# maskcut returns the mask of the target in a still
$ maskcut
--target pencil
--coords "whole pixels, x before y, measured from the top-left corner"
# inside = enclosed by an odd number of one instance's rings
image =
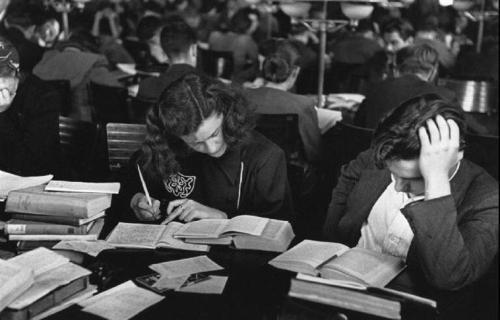
[[[152,206],[152,202],[150,196],[145,182],[141,171],[139,166],[137,163],[137,168],[139,176],[141,181],[142,187],[147,199],[149,205]]]

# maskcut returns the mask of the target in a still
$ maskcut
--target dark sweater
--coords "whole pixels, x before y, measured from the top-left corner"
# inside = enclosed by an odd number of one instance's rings
[[[0,169],[12,173],[22,175],[36,175],[56,173],[58,166],[59,144],[59,112],[62,101],[59,94],[41,80],[32,75],[20,83],[15,97],[9,109],[0,114]]]

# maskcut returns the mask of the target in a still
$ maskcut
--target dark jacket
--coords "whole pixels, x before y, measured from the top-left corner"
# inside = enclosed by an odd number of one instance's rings
[[[422,275],[431,288],[446,290],[458,290],[475,282],[486,273],[498,249],[498,183],[481,168],[467,160],[462,160],[458,173],[451,181],[451,195],[427,201],[414,202],[401,210],[407,219],[414,233],[414,237],[408,253],[407,262],[409,269]],[[359,241],[361,228],[376,201],[391,182],[389,169],[376,169],[371,150],[367,150],[343,169],[338,184],[333,192],[324,227],[324,236],[327,240],[341,242],[354,247]]]
[[[59,142],[59,112],[62,101],[60,95],[36,76],[30,75],[19,85],[16,95],[9,109],[0,114],[0,169],[12,173],[22,175],[39,175],[56,173],[58,168]]]
[[[249,141],[240,143],[232,147],[220,158],[214,158],[204,154],[194,152],[185,159],[180,162],[182,168],[180,173],[173,176],[167,181],[145,178],[151,197],[168,202],[175,199],[186,198],[192,199],[204,205],[218,209],[226,213],[229,218],[244,214],[249,214],[289,221],[293,219],[293,211],[290,192],[287,179],[286,164],[285,156],[282,150],[258,133],[254,132]],[[131,170],[120,194],[122,210],[120,221],[136,221],[135,216],[131,210],[129,204],[133,195],[139,192],[143,193],[135,165],[131,165]],[[241,183],[241,197],[238,207],[238,192],[243,162],[243,173]]]
[[[398,78],[384,80],[374,85],[368,92],[365,99],[361,104],[356,114],[355,123],[360,126],[368,128],[375,128],[384,115],[406,101],[417,96],[431,93],[436,94],[446,100],[453,102],[457,101],[454,93],[446,88],[438,87],[421,79],[414,75],[405,75]]]
[[[172,83],[183,77],[185,75],[189,73],[196,72],[196,69],[190,65],[186,64],[173,64],[167,69],[168,70],[159,76],[161,77],[153,77],[147,78],[143,80],[139,83],[139,88],[138,93],[136,97],[142,100],[154,102],[158,99],[163,91]]]

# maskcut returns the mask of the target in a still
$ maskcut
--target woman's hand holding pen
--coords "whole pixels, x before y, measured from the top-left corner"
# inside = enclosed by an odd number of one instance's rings
[[[142,193],[136,193],[131,200],[130,205],[133,211],[137,218],[141,221],[155,221],[159,220],[161,216],[160,205],[160,201],[153,198],[151,198],[151,204],[150,206],[149,201],[146,195]]]
[[[172,221],[177,218],[182,221],[189,222],[194,220],[207,219],[226,219],[227,215],[223,212],[219,210],[209,207],[203,205],[193,200],[189,199],[177,199],[179,200],[174,200],[169,203],[167,209],[167,213],[168,217],[161,224],[166,224]]]

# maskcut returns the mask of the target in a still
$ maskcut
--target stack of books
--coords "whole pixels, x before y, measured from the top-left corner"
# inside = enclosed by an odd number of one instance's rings
[[[5,211],[11,214],[11,218],[4,226],[4,232],[8,237],[10,241],[18,241],[18,254],[39,247],[51,247],[61,240],[85,240],[90,241],[97,240],[104,225],[105,210],[111,206],[111,193],[115,193],[115,188],[107,193],[106,188],[99,188],[99,184],[92,184],[91,188],[80,188],[89,184],[52,181],[47,186],[43,185],[12,191],[8,194]],[[60,188],[61,184],[65,188]]]
[[[46,248],[39,248],[7,260],[0,260],[0,279],[5,280],[0,282],[0,319],[4,320],[9,319],[16,320],[39,319],[64,307],[93,295],[96,291],[95,286],[89,285],[89,279],[90,271],[72,263],[66,258]]]

